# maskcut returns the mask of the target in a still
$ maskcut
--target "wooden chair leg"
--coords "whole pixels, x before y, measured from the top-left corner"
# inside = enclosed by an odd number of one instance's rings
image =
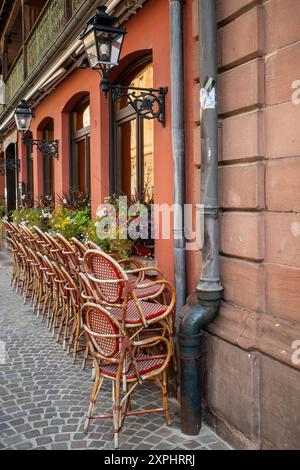
[[[119,435],[121,419],[122,417],[120,416],[121,412],[120,399],[120,385],[119,381],[113,381],[113,415],[114,437],[114,448],[117,449],[119,448]]]
[[[168,426],[169,425],[171,424],[171,418],[168,401],[167,379],[167,372],[165,369],[162,375],[162,383],[163,407],[165,411],[166,422]]]
[[[91,395],[91,398],[84,426],[84,431],[87,432],[89,427],[90,422],[93,416],[97,397],[99,393],[103,382],[103,378],[98,376],[100,375],[98,373],[97,376],[95,380]]]

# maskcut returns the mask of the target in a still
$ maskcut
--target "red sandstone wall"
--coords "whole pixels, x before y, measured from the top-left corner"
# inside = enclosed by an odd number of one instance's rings
[[[300,338],[300,163],[300,106],[292,104],[292,82],[300,79],[300,2],[296,0],[270,0],[266,2],[243,0],[218,0],[219,45],[220,179],[220,203],[222,210],[220,216],[221,275],[224,286],[224,300],[219,317],[209,330],[215,335],[208,338],[205,379],[210,417],[223,434],[231,437],[236,445],[270,448],[286,448],[299,449],[300,435],[300,410],[299,406],[300,386],[299,366],[292,364],[292,343]],[[198,96],[197,72],[197,2],[194,0],[194,57],[195,119],[199,113],[196,97]],[[199,128],[195,128],[195,154],[199,156]]]

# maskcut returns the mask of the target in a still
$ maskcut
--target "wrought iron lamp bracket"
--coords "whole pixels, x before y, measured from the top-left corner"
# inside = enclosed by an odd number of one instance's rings
[[[156,119],[165,127],[166,116],[165,115],[165,98],[168,91],[168,87],[161,87],[157,89],[153,88],[143,88],[127,86],[116,84],[112,84],[104,78],[102,82],[102,90],[106,95],[110,90],[113,101],[119,101],[123,98],[126,97],[129,103],[134,109],[137,114],[148,120]]]
[[[44,140],[40,140],[26,139],[26,136],[23,136],[23,143],[28,143],[33,146],[34,145],[35,145],[45,158],[53,156],[54,158],[58,159],[58,140],[50,141]]]

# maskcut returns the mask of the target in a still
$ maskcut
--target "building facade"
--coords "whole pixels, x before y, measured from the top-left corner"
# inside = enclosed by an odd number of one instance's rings
[[[300,359],[296,349],[300,347],[300,170],[300,142],[298,129],[300,64],[300,4],[298,0],[217,0],[218,35],[219,188],[220,266],[224,295],[218,318],[208,327],[203,358],[204,409],[207,419],[221,435],[239,448],[257,448],[300,449]],[[108,195],[120,191],[129,195],[138,187],[152,186],[155,203],[173,205],[174,169],[172,152],[170,44],[170,5],[174,0],[127,0],[102,2],[127,30],[119,66],[114,69],[110,77],[113,82],[146,87],[168,87],[166,98],[166,123],[142,120],[122,102],[116,105],[101,92],[99,74],[87,67],[79,35],[100,2],[92,0],[13,0],[1,0],[0,5],[1,101],[0,128],[1,135],[0,158],[20,163],[15,170],[6,169],[0,177],[0,196],[5,195],[8,209],[15,208],[21,194],[30,193],[36,197],[53,193],[62,194],[74,186],[90,195],[93,214]],[[185,0],[183,7],[185,154],[186,203],[195,207],[200,203],[201,160],[200,141],[199,29],[198,0]],[[16,130],[13,115],[15,107],[22,98],[27,98],[34,112],[30,131],[33,139],[58,140],[58,157],[44,158],[38,148],[23,144]],[[155,243],[155,259],[168,278],[174,280],[174,243],[172,239],[157,239]],[[187,297],[194,292],[201,273],[201,251],[186,251],[187,273]]]

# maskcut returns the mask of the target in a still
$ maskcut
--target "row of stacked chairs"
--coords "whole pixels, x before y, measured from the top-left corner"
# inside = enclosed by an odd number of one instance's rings
[[[59,233],[54,235],[43,231],[37,227],[30,228],[4,220],[4,226],[7,240],[12,254],[13,262],[11,285],[24,298],[24,303],[30,302],[34,312],[47,326],[52,335],[72,357],[74,364],[80,354],[82,361],[82,368],[86,367],[87,360],[92,359],[94,384],[84,428],[87,432],[91,420],[112,417],[114,425],[114,447],[118,448],[119,434],[126,416],[152,412],[164,412],[168,425],[170,421],[167,388],[168,372],[171,359],[176,369],[176,362],[173,345],[174,327],[175,292],[172,284],[166,280],[159,268],[147,268],[136,258],[116,259],[102,251],[98,246],[91,242],[85,244],[74,238],[69,242]],[[161,387],[163,407],[148,410],[131,411],[130,398],[136,386],[145,380],[153,380]],[[113,411],[110,415],[94,416],[95,404],[104,378],[112,380]],[[156,274],[154,279],[148,275],[149,271]]]

